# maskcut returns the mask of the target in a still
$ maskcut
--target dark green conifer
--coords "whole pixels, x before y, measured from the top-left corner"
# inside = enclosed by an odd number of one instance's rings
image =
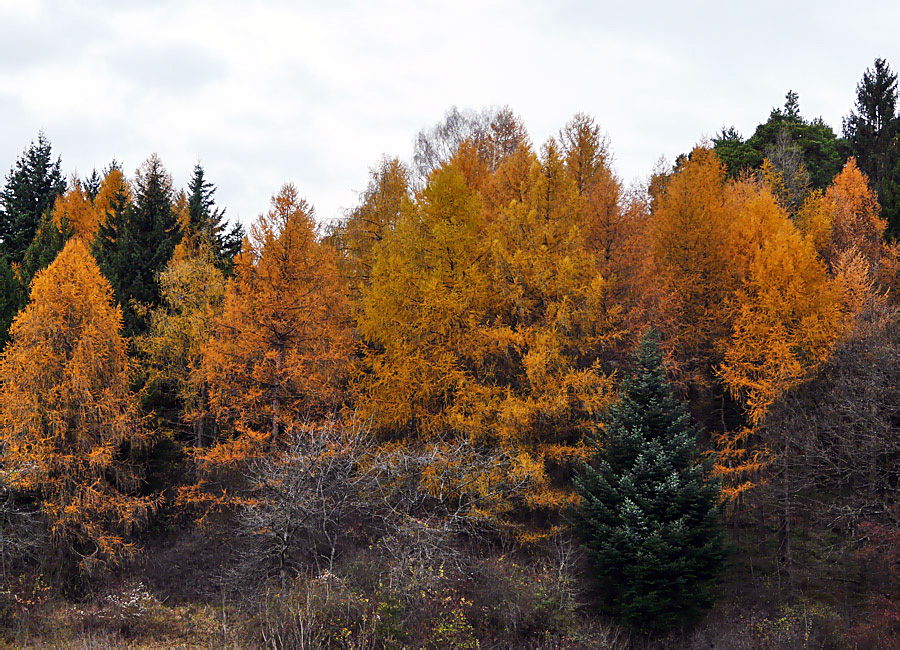
[[[60,170],[61,162],[59,158],[53,161],[50,143],[41,131],[38,137],[15,163],[7,178],[5,187],[0,192],[0,253],[4,253],[9,263],[19,263],[33,240],[41,218],[51,210],[57,197],[65,191],[66,185]]]
[[[877,192],[882,211],[881,215],[888,223],[888,233],[896,238],[900,235],[900,119],[897,115],[898,93],[898,78],[884,59],[877,58],[872,69],[867,69],[857,87],[857,97],[854,110],[844,121],[843,128],[850,155],[855,156],[860,170],[867,175],[872,186]]]
[[[244,231],[240,223],[236,223],[229,230],[224,219],[225,210],[215,206],[214,195],[216,188],[214,184],[206,180],[203,167],[198,163],[194,167],[193,175],[188,188],[188,231],[186,235],[196,239],[211,250],[217,267],[227,275],[232,274],[234,257],[240,252],[244,236]]]
[[[134,200],[130,203],[127,188],[123,187],[117,195],[107,219],[99,229],[92,247],[101,269],[113,287],[118,301],[122,307],[125,323],[125,333],[130,336],[142,333],[146,327],[145,311],[159,304],[158,273],[166,267],[182,234],[173,205],[174,195],[171,178],[155,153],[138,170],[134,184]]]
[[[83,187],[85,193],[92,203],[94,202],[99,192],[103,179],[95,168],[93,169],[90,175],[84,180]]]
[[[0,352],[5,347],[9,337],[9,329],[12,321],[25,302],[25,297],[23,288],[15,272],[4,255],[0,253]]]
[[[601,611],[633,628],[657,633],[687,623],[711,604],[713,584],[725,557],[720,519],[720,484],[710,476],[711,463],[699,460],[696,444],[697,430],[690,424],[687,409],[674,396],[668,384],[655,335],[645,335],[633,359],[632,375],[623,382],[621,399],[611,407],[595,442],[595,460],[576,475],[575,486],[582,502],[575,512],[576,526],[589,551],[601,589]]]
[[[73,233],[72,227],[64,217],[58,225],[56,219],[50,214],[45,214],[41,220],[34,238],[26,250],[19,268],[19,277],[23,288],[29,287],[35,275],[53,262]]]

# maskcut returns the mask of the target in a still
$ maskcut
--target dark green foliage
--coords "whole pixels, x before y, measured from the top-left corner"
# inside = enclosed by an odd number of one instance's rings
[[[4,348],[8,340],[8,332],[13,319],[25,302],[25,298],[23,288],[14,271],[5,257],[0,253],[0,351]]]
[[[96,198],[99,192],[103,179],[95,168],[90,175],[85,179],[83,185],[86,196],[93,202]]]
[[[748,143],[744,141],[739,132],[732,126],[722,130],[713,140],[715,147],[715,151],[721,161],[726,165],[729,175],[733,178],[739,175],[742,171],[751,169],[761,164],[761,159],[758,154]]]
[[[51,145],[43,133],[39,133],[37,141],[32,143],[15,164],[8,175],[4,189],[0,193],[0,250],[7,258],[10,263],[20,262],[33,239],[42,216],[52,209],[55,199],[65,191],[65,184],[60,171],[61,160],[52,161]]]
[[[900,121],[897,116],[898,87],[896,75],[884,59],[877,58],[873,69],[867,69],[857,87],[857,97],[854,110],[844,121],[844,135],[849,153],[857,158],[857,163],[861,171],[867,175],[877,192],[882,209],[882,217],[888,221],[888,232],[896,238],[900,233],[900,140]]]
[[[93,252],[102,270],[112,285],[117,299],[123,309],[126,336],[144,333],[146,328],[145,309],[159,304],[159,289],[156,275],[164,269],[181,237],[181,231],[173,206],[173,191],[171,179],[157,156],[153,155],[139,168],[134,185],[136,195],[132,204],[128,200],[127,188],[120,189],[105,222],[99,229],[93,245]]]
[[[133,207],[127,186],[122,183],[115,191],[106,214],[101,219],[92,246],[92,254],[97,260],[101,270],[115,290],[119,285],[119,251],[120,233],[124,233],[129,212]],[[117,162],[113,161],[105,175],[114,169],[120,169]]]
[[[744,172],[758,169],[767,156],[784,173],[776,158],[780,149],[796,147],[799,157],[808,173],[811,187],[825,189],[842,168],[844,161],[839,149],[839,141],[832,129],[820,118],[809,121],[800,115],[798,94],[789,90],[783,110],[776,108],[771,111],[768,121],[758,126],[753,136],[744,141],[734,128],[723,129],[713,140],[717,154],[726,165],[730,176],[734,178]]]
[[[233,268],[233,259],[240,252],[244,236],[244,230],[239,222],[226,231],[227,224],[224,220],[225,209],[216,208],[213,196],[216,190],[215,185],[205,179],[203,167],[199,163],[195,165],[192,178],[188,188],[189,192],[188,201],[189,215],[187,236],[197,238],[212,250],[217,267],[227,275],[231,275]]]
[[[576,526],[588,549],[600,583],[602,611],[636,629],[658,632],[689,622],[711,604],[713,583],[721,568],[725,555],[719,509],[720,485],[710,477],[711,463],[699,461],[696,446],[697,430],[691,425],[685,405],[675,399],[667,381],[655,335],[645,335],[633,360],[632,375],[623,382],[621,399],[611,407],[596,445],[595,462],[582,468],[574,482],[582,502],[575,512]]]
[[[52,215],[48,214],[43,216],[38,227],[35,237],[26,250],[18,272],[23,288],[27,288],[37,273],[51,264],[55,259],[73,233],[72,227],[65,218],[59,226]]]

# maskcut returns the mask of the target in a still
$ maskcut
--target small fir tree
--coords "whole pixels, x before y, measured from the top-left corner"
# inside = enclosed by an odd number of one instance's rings
[[[216,207],[214,197],[216,186],[205,179],[205,173],[203,168],[198,162],[195,166],[188,190],[188,220],[185,234],[190,239],[197,239],[213,253],[217,267],[228,276],[232,275],[235,256],[240,253],[245,234],[241,223],[234,223],[230,229],[224,219],[225,209]]]
[[[171,178],[158,157],[154,153],[138,169],[133,187],[133,201],[124,178],[117,173],[113,180],[105,219],[99,226],[93,245],[93,251],[100,267],[113,287],[116,298],[124,311],[125,335],[130,336],[145,333],[148,325],[146,311],[160,304],[160,296],[157,275],[165,268],[182,236],[180,225],[173,206],[175,198]]]
[[[720,518],[720,485],[710,475],[712,462],[699,460],[696,446],[697,430],[690,424],[685,405],[675,398],[666,378],[656,336],[650,333],[643,338],[633,360],[633,374],[624,381],[621,399],[609,409],[602,435],[593,442],[597,445],[593,464],[583,467],[574,480],[582,502],[575,511],[576,526],[590,553],[602,589],[601,610],[636,629],[653,632],[663,631],[689,621],[712,603],[712,584],[719,572],[725,556]]]

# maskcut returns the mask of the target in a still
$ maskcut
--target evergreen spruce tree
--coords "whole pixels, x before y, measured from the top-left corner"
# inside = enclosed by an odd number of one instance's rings
[[[93,203],[99,193],[103,178],[100,175],[96,169],[93,169],[91,173],[84,181],[84,190],[87,197],[92,201]]]
[[[195,166],[189,186],[188,209],[188,237],[197,239],[212,250],[216,266],[228,276],[232,274],[234,257],[240,252],[245,233],[240,223],[236,223],[229,230],[224,219],[225,210],[215,206],[214,195],[216,189],[215,185],[205,179],[205,173],[203,168],[198,162]]]
[[[122,174],[119,163],[114,160],[103,176],[115,182],[111,186],[111,194],[106,212],[101,219],[91,247],[91,252],[103,274],[108,279],[116,294],[116,298],[121,304],[121,296],[115,291],[119,285],[118,269],[121,265],[119,253],[120,233],[124,233],[129,212],[132,208],[131,194],[127,182]],[[118,173],[114,176],[109,176],[113,171]]]
[[[6,185],[0,193],[0,250],[6,257],[9,263],[20,263],[26,250],[32,241],[42,216],[52,209],[55,199],[65,191],[65,183],[60,170],[60,158],[53,162],[50,143],[41,132],[36,142],[32,142],[30,146],[17,161],[7,177]]]
[[[867,69],[857,87],[857,97],[854,110],[844,121],[843,129],[850,155],[855,156],[860,170],[867,175],[877,192],[883,218],[888,222],[888,233],[894,237],[900,236],[900,141],[900,119],[897,115],[898,101],[898,78],[884,59],[877,58],[872,69]]]
[[[146,328],[145,309],[158,306],[160,299],[157,275],[167,265],[182,234],[173,205],[174,195],[171,178],[155,154],[146,160],[138,171],[134,185],[134,200],[130,203],[127,187],[123,186],[114,199],[106,219],[99,229],[92,248],[101,269],[114,288],[116,297],[123,310],[126,335],[142,334]]]
[[[720,485],[710,475],[711,463],[699,460],[696,445],[697,431],[690,423],[685,406],[674,397],[666,377],[655,334],[645,335],[633,359],[632,375],[623,382],[621,399],[611,407],[604,422],[605,430],[596,441],[594,464],[583,467],[574,482],[582,503],[575,511],[575,524],[589,551],[601,587],[601,611],[636,629],[657,633],[688,622],[711,604],[713,582],[720,571],[725,555],[719,508]]]

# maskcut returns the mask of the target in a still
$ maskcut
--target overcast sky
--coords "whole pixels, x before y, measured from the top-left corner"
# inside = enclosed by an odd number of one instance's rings
[[[341,215],[367,183],[367,171],[384,154],[410,159],[415,133],[438,122],[450,106],[473,109],[507,105],[523,119],[535,143],[540,144],[578,111],[592,114],[610,136],[618,174],[627,182],[645,178],[661,155],[670,159],[726,125],[734,125],[747,137],[791,88],[799,93],[802,115],[823,118],[840,133],[842,119],[853,106],[856,82],[879,55],[900,69],[900,3],[867,3],[864,9],[844,2],[652,2],[526,1],[334,0],[319,2],[201,0],[95,1],[0,0],[0,172],[3,176],[41,129],[62,157],[65,173],[85,175],[116,157],[129,175],[150,153],[157,152],[180,188],[186,185],[195,162],[201,161],[230,217],[249,222],[268,207],[269,198],[285,181],[293,181],[325,220]]]

